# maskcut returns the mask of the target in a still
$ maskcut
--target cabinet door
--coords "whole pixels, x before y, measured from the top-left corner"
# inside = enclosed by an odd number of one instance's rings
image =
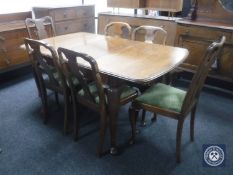
[[[189,55],[188,57],[182,65],[181,67],[187,68],[193,70],[195,70],[200,63],[201,63],[204,53],[205,54],[207,47],[211,43],[205,40],[200,40],[197,38],[189,36],[185,36],[181,35],[179,37],[178,46],[180,46],[189,50]]]

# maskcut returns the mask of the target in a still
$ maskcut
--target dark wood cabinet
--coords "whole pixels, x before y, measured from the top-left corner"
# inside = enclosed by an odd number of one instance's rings
[[[177,25],[176,44],[178,46],[184,47],[188,49],[190,53],[188,58],[182,66],[183,69],[187,71],[194,71],[199,64],[209,44],[222,36],[226,36],[226,43],[225,43],[221,54],[217,60],[212,66],[209,76],[218,79],[219,79],[233,83],[233,20],[233,13],[226,11],[224,7],[220,4],[218,0],[198,0],[196,6],[197,12],[194,11],[196,18],[192,20],[182,19],[177,21]]]

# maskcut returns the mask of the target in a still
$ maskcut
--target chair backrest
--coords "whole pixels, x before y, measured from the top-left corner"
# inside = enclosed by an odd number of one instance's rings
[[[53,47],[47,44],[37,40],[26,38],[24,40],[29,57],[32,62],[32,65],[36,72],[37,76],[39,76],[40,80],[43,80],[43,76],[47,76],[50,83],[57,86],[64,86],[66,85],[64,77],[62,74],[60,67],[59,59],[57,53]],[[59,76],[59,81],[55,76]]]
[[[131,35],[131,28],[129,24],[124,22],[112,22],[108,24],[105,27],[104,31],[106,36],[112,36],[117,37],[130,39]]]
[[[206,52],[203,57],[202,61],[197,69],[195,74],[194,75],[189,88],[185,97],[181,112],[185,114],[189,112],[190,109],[189,109],[198,99],[202,88],[211,66],[218,58],[222,50],[223,45],[226,39],[226,37],[224,36],[222,36],[219,42],[214,42],[208,47]]]
[[[25,20],[25,24],[28,32],[29,37],[35,39],[44,39],[49,37],[56,36],[56,34],[54,24],[52,18],[53,17],[47,16],[44,17],[36,19],[28,18]]]
[[[101,106],[105,108],[105,104],[106,104],[104,91],[102,79],[99,70],[96,60],[90,56],[86,54],[77,52],[63,48],[58,48],[58,52],[60,60],[64,60],[68,61],[64,64],[63,62],[63,71],[66,76],[69,85],[71,89],[71,94],[76,94],[76,91],[74,83],[73,85],[72,77],[75,76],[78,80],[84,93],[84,98],[90,101],[95,104],[99,104]],[[92,91],[89,85],[90,81],[90,79],[93,80],[96,86],[98,95],[99,97],[99,101],[97,102],[95,94],[90,93],[92,92]],[[83,64],[87,63],[88,64],[88,68],[84,68],[84,67],[80,62]],[[88,72],[89,69],[90,75]],[[90,76],[91,73],[91,78]]]
[[[132,40],[143,40],[144,42],[151,43],[157,43],[165,45],[167,37],[167,33],[163,28],[154,26],[147,26],[143,25],[145,26],[140,26],[134,29],[132,33]]]

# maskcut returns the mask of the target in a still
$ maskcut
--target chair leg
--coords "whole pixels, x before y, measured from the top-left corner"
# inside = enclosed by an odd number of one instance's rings
[[[40,88],[44,90],[41,91],[41,97],[43,109],[44,117],[43,122],[46,124],[48,120],[48,107],[47,96],[47,92],[45,88]]]
[[[43,109],[44,117],[43,121],[45,125],[46,124],[48,120],[48,106],[47,97],[47,93],[46,88],[43,82],[43,78],[41,74],[38,72],[38,74],[36,74],[38,79],[37,79],[39,83],[40,92]],[[35,73],[37,73],[36,71]]]
[[[184,120],[182,119],[183,120],[178,120],[177,130],[176,137],[176,162],[179,163],[181,162],[181,148],[182,132]]]
[[[152,118],[151,121],[152,122],[156,122],[157,120],[157,115],[158,114],[154,113]]]
[[[105,137],[107,125],[107,119],[106,114],[105,112],[101,112],[100,117],[100,124],[99,139],[99,144],[97,148],[97,156],[100,157],[101,157],[101,156],[103,152],[103,148]]]
[[[55,99],[58,106],[59,106],[59,95],[56,91],[55,93]]]
[[[141,126],[145,127],[146,125],[145,118],[146,112],[147,111],[143,109],[142,112],[141,125]]]
[[[37,88],[38,92],[38,96],[41,97],[41,91],[39,81],[39,79],[36,72],[35,68],[32,68],[32,72],[34,77]]]
[[[40,91],[41,98],[43,109],[44,117],[43,121],[45,125],[46,124],[48,119],[48,109],[47,94],[46,88],[44,84],[43,77],[40,71],[35,69],[32,71],[34,71],[34,75],[38,78],[36,80],[38,84],[39,89],[40,88],[39,92]]]
[[[73,121],[74,119],[73,123],[74,127],[73,125],[74,133],[74,141],[77,141],[78,140],[79,130],[79,122],[78,109],[78,105],[75,104],[78,104],[74,102],[74,99],[73,101],[73,114],[74,118]]]
[[[129,118],[131,126],[131,135],[132,133],[130,140],[129,139],[129,144],[134,144],[135,140],[136,133],[138,132],[136,126],[136,121],[139,111],[135,109],[131,106],[129,109]]]
[[[193,143],[194,140],[194,129],[195,119],[196,109],[196,105],[195,105],[191,112],[190,127],[190,138]]]
[[[68,120],[69,116],[69,108],[68,110],[69,106],[70,103],[68,94],[65,92],[64,95],[64,134],[66,135],[68,132],[68,126],[69,118]]]

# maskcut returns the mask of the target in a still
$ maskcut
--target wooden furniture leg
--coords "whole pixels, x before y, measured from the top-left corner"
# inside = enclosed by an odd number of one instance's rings
[[[118,113],[120,106],[120,92],[119,88],[115,87],[111,87],[108,91],[108,95],[109,109],[110,123],[110,127],[111,143],[110,154],[115,155],[118,153],[116,139],[117,127],[117,123],[116,123],[118,115]]]

